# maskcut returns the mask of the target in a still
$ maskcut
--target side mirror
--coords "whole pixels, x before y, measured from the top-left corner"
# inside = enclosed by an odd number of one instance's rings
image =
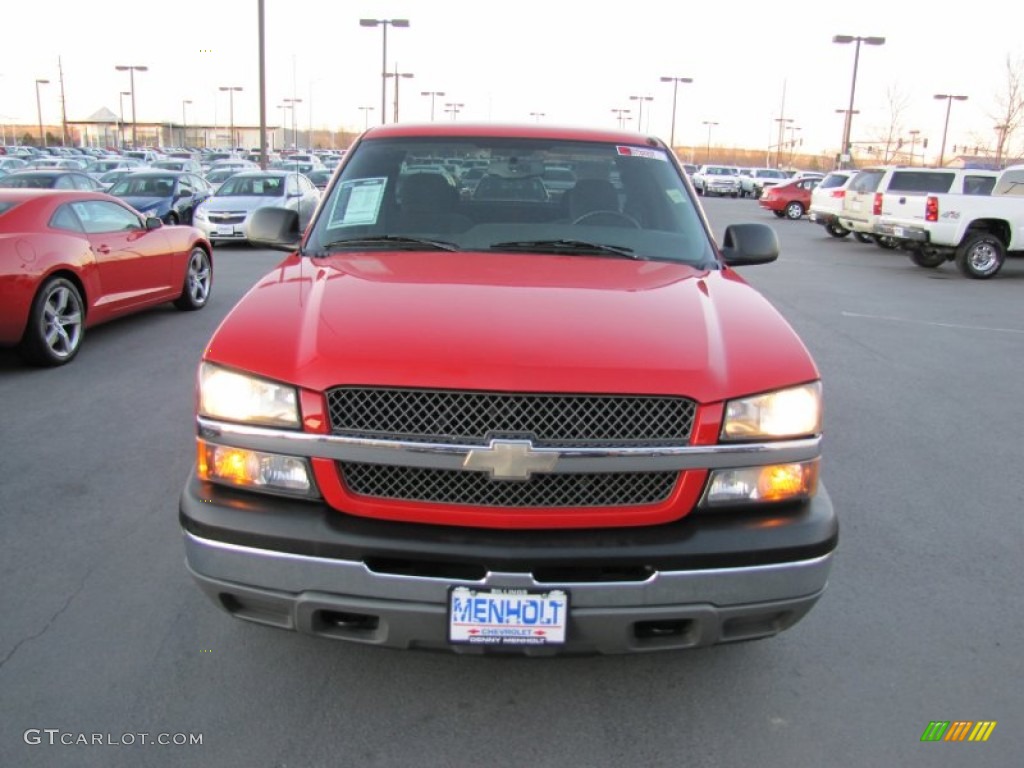
[[[779,242],[775,230],[764,224],[756,223],[733,224],[726,228],[723,244],[721,250],[724,262],[730,266],[738,266],[764,264],[777,260],[780,250]]]
[[[248,227],[248,238],[251,244],[257,247],[262,247],[291,252],[298,248],[302,234],[299,228],[298,214],[295,210],[273,207],[258,208],[251,216]]]
[[[163,226],[163,222],[159,217],[150,216],[146,217],[145,224],[145,229],[148,231],[157,229]]]

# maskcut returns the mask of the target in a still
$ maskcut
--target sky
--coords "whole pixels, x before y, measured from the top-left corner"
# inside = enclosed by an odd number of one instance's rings
[[[852,141],[875,142],[894,123],[892,101],[904,102],[896,120],[904,139],[915,129],[938,152],[948,103],[932,98],[936,92],[969,96],[951,105],[947,144],[994,145],[1000,98],[1006,91],[1008,57],[1024,66],[1024,44],[1016,17],[1002,0],[975,0],[971,3],[901,0],[783,4],[744,0],[638,6],[565,0],[521,0],[506,4],[464,0],[330,0],[266,0],[267,124],[279,125],[285,113],[278,107],[286,97],[303,99],[296,112],[300,128],[357,130],[380,121],[382,29],[360,27],[359,18],[409,19],[409,28],[388,28],[388,69],[414,75],[400,80],[400,121],[430,121],[432,100],[422,91],[444,91],[435,100],[435,120],[449,120],[444,104],[462,103],[458,121],[529,121],[616,128],[616,109],[631,109],[629,129],[636,130],[642,103],[642,131],[670,140],[674,88],[659,77],[690,77],[694,82],[677,86],[675,145],[765,148],[778,142],[779,117],[789,121],[782,140],[801,140],[800,151],[833,155],[840,144],[853,71],[854,46],[831,43],[835,34],[886,37],[885,45],[860,47]],[[126,4],[109,0],[49,0],[45,17],[28,2],[6,4],[3,14],[4,43],[0,48],[0,125],[36,126],[36,78],[51,80],[40,88],[43,123],[60,124],[58,58],[62,62],[68,119],[85,119],[102,107],[119,112],[119,92],[130,90],[129,73],[115,71],[115,65],[145,65],[149,71],[135,73],[137,119],[181,122],[185,99],[187,123],[227,124],[230,96],[220,86],[243,87],[234,94],[234,124],[259,125],[258,0],[178,0],[171,4]],[[393,121],[393,79],[388,84],[387,120]],[[130,99],[125,98],[126,119],[130,120]]]

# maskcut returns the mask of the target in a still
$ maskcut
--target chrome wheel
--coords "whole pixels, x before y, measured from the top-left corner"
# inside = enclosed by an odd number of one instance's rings
[[[53,277],[43,285],[33,302],[27,327],[20,346],[21,353],[29,361],[38,365],[55,366],[69,362],[78,352],[83,338],[85,315],[83,300],[77,287],[67,278]]]
[[[786,206],[785,213],[786,217],[791,220],[798,220],[803,216],[804,210],[802,205],[798,202],[791,202]]]
[[[203,248],[197,246],[192,250],[187,266],[182,295],[174,303],[179,309],[190,310],[199,309],[207,303],[212,285],[212,268],[209,256]]]
[[[993,235],[986,233],[975,233],[967,238],[957,251],[956,258],[957,266],[964,275],[976,279],[984,279],[994,276],[1000,269],[1005,258],[1005,248],[1001,240]]]

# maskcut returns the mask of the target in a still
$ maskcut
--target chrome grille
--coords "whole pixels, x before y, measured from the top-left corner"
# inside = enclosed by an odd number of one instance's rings
[[[220,214],[216,213],[209,213],[208,218],[212,223],[221,224],[235,224],[244,222],[246,215],[245,213],[224,213]]]
[[[695,414],[695,403],[687,398],[659,396],[505,393],[463,391],[338,387],[327,392],[331,426],[335,435],[440,443],[485,444],[495,438],[531,439],[535,446],[558,447],[608,447],[688,444]]]
[[[674,487],[679,472],[546,474],[533,476],[525,481],[492,480],[488,472],[421,468],[341,462],[340,467],[345,484],[352,493],[369,497],[460,505],[515,508],[528,507],[552,508],[587,507],[615,507],[653,504],[666,500]]]

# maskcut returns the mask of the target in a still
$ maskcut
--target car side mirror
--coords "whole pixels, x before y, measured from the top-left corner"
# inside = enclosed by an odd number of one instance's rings
[[[257,208],[251,215],[248,230],[248,239],[252,245],[290,252],[298,248],[301,238],[298,215],[296,211],[289,209],[274,207]]]
[[[145,230],[154,230],[159,228],[163,226],[163,223],[161,219],[157,217],[150,216],[146,217],[145,224]]]
[[[726,228],[721,252],[725,263],[730,266],[738,266],[764,264],[777,260],[780,248],[776,232],[769,226],[759,223],[732,224]]]

